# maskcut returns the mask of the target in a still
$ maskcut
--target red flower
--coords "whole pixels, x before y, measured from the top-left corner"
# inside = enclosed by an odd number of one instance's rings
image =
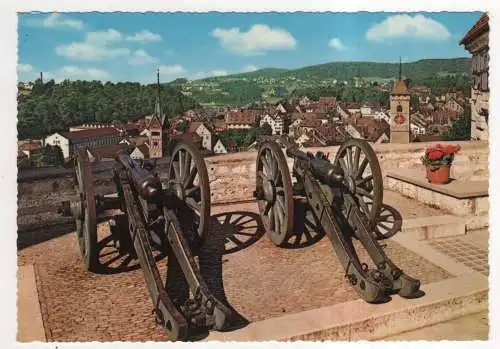
[[[439,149],[443,148],[443,145],[442,144],[438,144],[435,146],[438,150]]]
[[[432,150],[428,155],[429,160],[434,161],[434,160],[438,160],[443,157],[444,154],[443,153],[441,150]]]

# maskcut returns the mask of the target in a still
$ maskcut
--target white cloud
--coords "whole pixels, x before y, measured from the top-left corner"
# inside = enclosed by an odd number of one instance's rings
[[[444,25],[437,21],[419,14],[414,16],[412,16],[405,14],[388,16],[385,20],[372,26],[367,32],[365,36],[367,40],[374,41],[382,41],[389,38],[418,38],[432,40],[445,40],[449,38],[450,34],[448,30]]]
[[[159,66],[160,74],[171,75],[178,75],[187,72],[181,65],[177,64],[175,65],[161,65]]]
[[[162,39],[160,35],[158,34],[153,33],[147,30],[143,30],[139,32],[138,32],[133,35],[127,37],[126,39],[127,41],[146,42],[150,42],[161,41]]]
[[[242,68],[243,73],[244,72],[252,72],[258,70],[258,69],[259,68],[254,65],[248,65]]]
[[[212,30],[212,35],[219,40],[222,47],[234,53],[244,55],[259,55],[269,50],[292,49],[296,47],[297,43],[294,37],[288,32],[281,28],[270,28],[269,26],[262,24],[255,24],[246,32],[240,31],[240,28],[234,28],[228,29],[216,28]]]
[[[334,38],[329,41],[329,47],[330,47],[339,51],[343,51],[347,50],[347,47],[342,43],[340,38]]]
[[[29,64],[18,64],[17,68],[18,72],[22,72],[25,73],[29,72],[33,70],[33,66]]]
[[[121,33],[113,29],[107,29],[109,30],[92,32],[87,33],[84,42],[75,42],[65,45],[58,45],[56,48],[56,54],[70,59],[94,61],[123,56],[129,56],[130,50],[126,48],[112,46],[116,43],[121,41],[122,37]]]
[[[66,79],[75,80],[99,80],[106,81],[110,79],[111,75],[106,71],[101,69],[84,67],[70,66],[64,66],[59,69],[53,72],[43,73],[46,78],[54,79],[57,83]]]
[[[53,13],[42,19],[34,19],[28,22],[29,25],[38,27],[53,28],[64,28],[83,29],[83,22],[79,20],[70,19],[65,17],[58,13]]]
[[[228,75],[228,72],[224,70],[214,70],[210,73],[214,76],[224,76]]]
[[[114,29],[111,29],[113,28],[101,31],[88,32],[86,35],[86,39],[85,40],[86,42],[98,45],[106,45],[112,42],[117,42],[122,40],[122,34],[118,31]]]
[[[144,50],[140,49],[141,50],[136,50],[132,55],[132,56],[129,60],[129,64],[134,65],[142,65],[149,64],[153,63],[157,61],[157,59],[151,56]]]

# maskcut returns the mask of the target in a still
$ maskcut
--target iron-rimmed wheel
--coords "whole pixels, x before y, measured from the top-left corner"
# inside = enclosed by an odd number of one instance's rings
[[[207,168],[202,155],[196,146],[189,142],[179,142],[173,149],[170,162],[168,175],[169,185],[177,196],[187,204],[196,214],[197,219],[197,232],[202,238],[208,231],[211,205],[210,198],[210,191]]]
[[[374,228],[381,211],[383,200],[383,188],[382,175],[378,159],[373,149],[367,141],[359,139],[349,139],[340,146],[335,158],[334,164],[341,167],[344,172],[344,184],[348,191],[357,201],[361,212],[365,214],[370,225],[370,229]]]
[[[86,269],[89,271],[96,271],[99,265],[98,257],[97,234],[97,227],[96,206],[92,178],[92,171],[87,152],[83,150],[78,152],[75,162],[76,182],[76,190],[78,197],[77,201],[72,202],[72,210],[76,220],[76,233],[81,255]]]
[[[260,148],[257,156],[256,171],[256,195],[262,221],[270,239],[275,245],[279,246],[283,244],[288,237],[289,232],[293,229],[293,196],[291,178],[287,162],[285,157],[279,145],[274,142],[263,142]]]

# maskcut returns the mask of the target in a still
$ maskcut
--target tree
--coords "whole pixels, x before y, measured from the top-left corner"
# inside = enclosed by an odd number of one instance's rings
[[[460,117],[452,121],[452,124],[449,130],[445,136],[445,139],[451,141],[466,140],[470,140],[471,134],[471,117],[470,106],[467,106],[464,111],[464,114]]]
[[[269,136],[272,135],[272,128],[266,121],[259,129],[259,135]]]

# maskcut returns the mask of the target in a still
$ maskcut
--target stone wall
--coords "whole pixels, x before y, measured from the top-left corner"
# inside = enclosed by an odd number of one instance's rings
[[[256,152],[225,155],[206,159],[211,185],[212,203],[234,202],[252,199],[252,193],[255,188]],[[489,148],[487,142],[440,142],[444,144],[460,144],[462,149],[456,158],[452,168],[452,176],[459,180],[487,180],[489,176]],[[414,168],[424,171],[421,159],[426,147],[436,144],[434,143],[411,143],[409,144],[376,144],[372,145],[377,155],[384,178],[387,172],[399,168]],[[329,153],[329,157],[332,162],[339,148],[339,147],[306,148],[305,151]],[[291,170],[293,160],[288,158],[289,166]]]
[[[255,189],[256,152],[245,152],[205,158],[208,171],[213,204],[226,204],[254,199],[252,194]],[[74,195],[73,184],[71,178],[57,178],[43,179],[18,183],[18,224],[30,221],[44,212],[55,211],[62,201],[71,199]],[[489,148],[487,142],[458,142],[463,147],[452,168],[452,175],[456,178],[462,180],[483,180],[488,179]],[[378,157],[384,177],[387,171],[399,168],[412,168],[424,170],[420,158],[429,143],[412,143],[410,144],[379,144],[373,145]],[[93,175],[97,194],[108,194],[114,192],[115,188],[110,173],[104,172]],[[329,154],[331,160],[333,161],[339,147],[310,148],[305,150],[315,152],[320,150]],[[165,177],[167,169],[162,167],[160,171],[161,177]],[[293,162],[292,158],[287,158],[290,170]]]

